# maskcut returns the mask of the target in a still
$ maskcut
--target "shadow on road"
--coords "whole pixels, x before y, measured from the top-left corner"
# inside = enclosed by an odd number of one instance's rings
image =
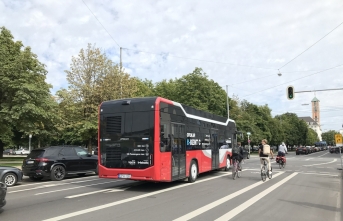
[[[335,212],[341,212],[341,210],[342,209],[331,206],[318,204],[306,202],[302,202],[292,201],[280,199],[280,201],[281,201],[294,204],[300,206],[306,207],[310,207],[322,209]]]

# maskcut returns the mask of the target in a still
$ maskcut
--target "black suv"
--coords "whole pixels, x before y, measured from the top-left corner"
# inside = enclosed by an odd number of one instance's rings
[[[22,170],[25,176],[29,176],[33,180],[40,180],[48,176],[51,180],[58,181],[62,180],[67,174],[76,174],[80,176],[84,176],[87,173],[93,172],[98,173],[98,157],[94,155],[87,153],[87,150],[81,147],[61,146],[54,146],[41,149],[36,149],[32,150],[30,154],[23,160]]]
[[[6,205],[6,201],[5,196],[6,198],[7,189],[6,185],[4,183],[0,182],[0,208],[1,208]]]

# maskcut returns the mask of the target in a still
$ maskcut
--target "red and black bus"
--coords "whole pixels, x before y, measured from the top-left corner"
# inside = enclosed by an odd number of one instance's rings
[[[146,98],[135,98],[115,100],[103,102],[99,108],[99,129],[98,136],[99,158],[99,177],[106,178],[168,182],[186,178],[191,182],[195,181],[199,173],[221,168],[226,170],[230,167],[231,151],[232,145],[236,143],[236,125],[234,121],[223,117],[192,108],[188,106],[159,97],[148,97]]]

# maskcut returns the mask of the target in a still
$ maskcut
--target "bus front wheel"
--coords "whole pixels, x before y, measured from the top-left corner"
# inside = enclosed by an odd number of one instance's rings
[[[198,170],[196,162],[193,160],[192,159],[190,166],[189,173],[188,182],[192,183],[195,182],[196,179],[198,174]]]

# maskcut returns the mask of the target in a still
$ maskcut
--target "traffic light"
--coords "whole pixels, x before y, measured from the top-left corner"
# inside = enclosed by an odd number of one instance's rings
[[[294,90],[293,86],[289,86],[287,89],[287,98],[290,100],[294,99]]]

